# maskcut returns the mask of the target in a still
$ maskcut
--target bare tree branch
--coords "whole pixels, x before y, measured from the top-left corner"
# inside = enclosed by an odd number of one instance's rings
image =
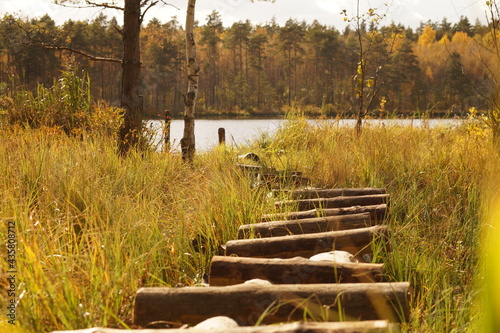
[[[148,4],[148,2],[151,0],[143,0],[141,3],[141,7],[147,6],[142,12],[141,16],[140,17],[140,21],[142,25],[142,23],[144,18],[149,9],[156,5],[159,1],[160,0],[156,0],[152,1]]]
[[[100,57],[92,55],[83,51],[74,49],[69,47],[61,46],[55,46],[39,40],[35,40],[31,37],[32,31],[23,26],[20,22],[16,20],[15,22],[18,27],[23,30],[27,37],[27,41],[17,41],[21,44],[30,46],[34,46],[46,49],[55,50],[63,50],[67,51],[84,56],[85,57],[92,61],[100,61],[109,62],[119,63],[123,62],[119,59],[106,57]],[[55,38],[52,42],[55,42]]]
[[[122,60],[114,58],[105,57],[101,57],[95,56],[79,50],[73,49],[69,47],[59,46],[46,45],[46,44],[41,43],[39,44],[31,44],[33,45],[41,47],[46,49],[57,50],[62,50],[69,51],[69,52],[81,55],[92,61],[99,61],[117,63],[122,63]]]
[[[159,3],[161,3],[166,6],[170,6],[180,10],[178,7],[163,0],[153,0],[155,1],[147,0],[143,0],[140,6],[143,7],[147,6],[143,11],[141,17],[140,16],[141,24],[145,16],[149,9],[150,9]]]
[[[86,3],[91,6],[96,7],[101,7],[111,9],[122,10],[123,12],[124,8],[107,2],[99,3],[89,0],[85,0]]]
[[[86,5],[79,5],[70,1],[71,5],[70,3],[69,5],[67,0],[55,0],[54,3],[61,6],[71,8],[90,8],[99,7],[120,10],[124,10],[124,8],[119,6],[114,5],[109,3],[97,3],[93,1],[89,0],[85,0]]]

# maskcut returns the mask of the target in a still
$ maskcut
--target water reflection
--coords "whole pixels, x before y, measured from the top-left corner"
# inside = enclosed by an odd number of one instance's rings
[[[270,135],[274,134],[277,130],[286,120],[282,119],[196,119],[195,124],[196,150],[206,150],[218,144],[218,128],[225,128],[226,136],[226,144],[231,145],[241,145],[253,140],[265,133]],[[386,119],[382,120],[374,119],[367,119],[365,124],[378,125],[382,124],[389,126],[395,125],[420,127],[423,126],[434,127],[441,126],[450,127],[460,125],[464,120],[456,119]],[[184,129],[183,120],[173,120],[171,124],[171,145],[173,150],[180,150],[180,139],[182,138]],[[328,122],[335,126],[350,126],[354,127],[356,119],[348,119],[334,120],[328,119],[326,120],[309,120],[310,123]],[[164,121],[156,120],[150,120],[147,125],[156,130],[157,130],[156,141],[160,146],[163,134]]]

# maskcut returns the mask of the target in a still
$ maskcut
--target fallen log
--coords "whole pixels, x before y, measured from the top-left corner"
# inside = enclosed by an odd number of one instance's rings
[[[373,321],[351,322],[298,322],[275,325],[263,326],[255,326],[232,328],[225,328],[220,330],[192,328],[186,329],[145,329],[133,330],[102,328],[91,328],[78,330],[64,331],[56,331],[52,333],[211,333],[215,332],[234,333],[378,333],[397,332],[395,324],[391,324],[384,320],[375,320]]]
[[[350,320],[387,320],[391,322],[405,321],[409,314],[409,282],[396,283],[321,284],[289,285],[264,285],[257,287],[245,284],[221,287],[155,288],[141,288],[136,295],[134,309],[135,324],[143,327],[153,322],[179,322],[193,325],[215,316],[227,316],[233,319],[241,326],[254,325],[260,318],[264,324],[308,319],[329,321]]]
[[[357,206],[361,206],[385,204],[389,202],[389,194],[379,194],[375,195],[353,196],[346,196],[330,198],[301,199],[297,200],[287,200],[274,202],[277,209],[295,208],[300,211],[318,208],[328,209],[329,208],[336,208]]]
[[[315,254],[336,250],[346,251],[356,256],[366,254],[371,254],[372,250],[371,245],[373,240],[382,237],[387,240],[386,235],[388,231],[387,226],[375,226],[373,227],[348,230],[309,234],[285,236],[266,238],[235,240],[228,241],[226,245],[226,255],[234,255],[242,257],[285,258],[291,258],[299,256],[308,258]]]
[[[239,284],[252,279],[261,279],[266,280],[274,284],[308,284],[331,283],[341,283],[380,282],[383,275],[383,264],[351,263],[336,263],[329,261],[315,261],[299,257],[288,259],[274,259],[252,258],[235,257],[213,256],[211,263],[209,277],[209,286],[222,286]]]
[[[253,224],[241,225],[238,230],[238,239],[254,237],[272,237],[299,234],[317,233],[331,231],[345,230],[368,227],[373,225],[371,219],[370,214],[368,212],[358,214],[342,215],[304,219],[293,221],[276,221],[259,223]]]
[[[281,213],[267,214],[263,215],[261,221],[266,222],[278,220],[293,220],[310,218],[331,216],[355,214],[367,212],[370,214],[372,221],[380,221],[384,220],[387,209],[387,204],[382,204],[378,205],[359,206],[325,209],[314,209],[306,211]],[[374,224],[378,224],[380,222],[374,222]]]
[[[386,190],[383,188],[351,188],[329,189],[311,188],[313,189],[301,189],[285,191],[281,190],[276,190],[272,192],[275,196],[283,194],[293,199],[302,199],[325,198],[330,198],[342,196],[362,196],[367,195],[386,194]]]

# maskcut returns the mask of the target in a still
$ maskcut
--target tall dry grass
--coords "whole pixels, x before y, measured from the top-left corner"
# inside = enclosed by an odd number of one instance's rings
[[[491,145],[491,134],[485,126],[473,120],[466,121],[456,129],[444,128],[385,126],[366,126],[361,137],[357,138],[353,129],[332,125],[330,121],[313,125],[303,118],[294,118],[271,140],[263,139],[256,145],[271,157],[276,152],[282,152],[279,158],[274,157],[271,163],[305,171],[305,175],[311,177],[317,186],[328,187],[385,187],[391,196],[390,212],[387,222],[392,233],[391,245],[394,250],[383,258],[389,279],[397,281],[410,281],[413,289],[412,308],[412,317],[405,330],[416,332],[462,332],[475,330],[474,322],[479,316],[478,305],[484,272],[478,267],[486,209],[492,196],[498,189],[499,182],[491,180],[493,175],[499,172],[499,157]]]
[[[237,226],[257,221],[260,215],[271,210],[265,189],[253,188],[235,166],[235,156],[241,152],[253,151],[262,157],[265,164],[280,169],[303,171],[317,187],[386,187],[392,198],[388,223],[392,232],[392,252],[376,259],[385,263],[389,280],[411,281],[414,290],[412,302],[413,316],[405,329],[418,332],[439,332],[466,331],[477,315],[479,282],[478,260],[483,204],[497,186],[484,187],[491,173],[498,169],[498,156],[491,151],[488,135],[479,125],[465,125],[457,129],[393,127],[366,127],[361,137],[357,139],[354,130],[326,123],[312,126],[303,118],[292,119],[273,137],[264,137],[251,146],[237,149],[219,148],[199,155],[193,166],[183,165],[179,156],[148,151],[118,158],[114,138],[98,135],[75,138],[55,131],[40,129],[2,129],[0,135],[0,215],[4,226],[8,220],[16,221],[19,244],[17,253],[19,302],[17,324],[21,331],[36,332],[97,326],[126,327],[131,325],[133,297],[139,287],[200,283],[212,256],[220,245],[236,237]],[[4,239],[7,227],[1,227],[0,236]]]
[[[262,213],[264,203],[262,190],[250,188],[246,180],[235,167],[232,153],[223,150],[201,156],[193,167],[184,166],[178,156],[153,152],[132,153],[125,158],[118,157],[115,139],[106,137],[89,137],[83,141],[61,133],[42,130],[0,130],[0,194],[1,238],[6,240],[7,220],[16,221],[18,241],[17,262],[19,269],[17,295],[22,295],[19,302],[17,323],[24,331],[32,332],[89,327],[95,325],[122,327],[131,324],[133,296],[139,287],[157,285],[192,285],[200,282],[211,258],[219,245],[236,236],[237,227],[241,224],[253,222]],[[3,275],[2,284],[7,282]]]

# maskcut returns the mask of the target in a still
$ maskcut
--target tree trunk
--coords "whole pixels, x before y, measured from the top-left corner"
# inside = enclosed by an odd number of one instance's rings
[[[388,320],[392,322],[401,322],[409,319],[409,282],[399,283],[356,283],[350,284],[258,285],[247,284],[221,287],[157,288],[141,288],[136,294],[134,310],[135,324],[141,326],[154,322],[179,322],[187,324],[197,324],[211,317],[223,315],[230,317],[242,325],[254,325],[263,314],[262,323],[269,324],[290,321],[303,320],[311,317],[328,321],[351,320]]]
[[[192,162],[195,154],[195,108],[198,91],[198,79],[199,67],[196,58],[196,47],[194,35],[194,19],[196,0],[189,0],[188,4],[186,20],[186,57],[187,65],[188,87],[187,93],[184,97],[185,112],[184,119],[184,133],[181,142],[182,157],[184,161]]]
[[[213,256],[210,268],[209,282],[210,286],[222,286],[240,284],[253,279],[259,279],[266,280],[274,284],[306,284],[329,283],[359,283],[380,282],[383,276],[383,264],[355,263],[335,263],[331,261],[315,261],[298,257],[290,259],[272,259],[235,257]]]
[[[365,212],[369,212],[372,220],[374,224],[378,224],[377,221],[385,219],[387,208],[387,204],[380,204],[382,205],[358,206],[341,208],[321,209],[314,209],[306,211],[269,214],[262,215],[261,222],[268,222],[278,220],[294,220],[312,218],[326,216],[347,215],[352,214],[356,214]]]
[[[331,198],[302,199],[296,200],[275,201],[275,207],[279,209],[289,207],[296,207],[298,211],[302,211],[317,208],[337,208],[344,207],[361,206],[385,204],[389,202],[389,194],[377,194],[375,195],[349,196],[343,196]]]
[[[371,321],[331,322],[327,323],[321,322],[300,322],[288,323],[277,325],[270,325],[243,327],[220,327],[218,332],[231,333],[385,333],[397,331],[397,324],[390,324],[386,321],[379,320],[377,321]],[[212,333],[217,332],[211,328],[200,328],[194,327],[187,330],[185,328],[171,329],[127,330],[123,329],[101,328],[93,328],[70,331],[61,331],[58,333]]]
[[[238,238],[242,239],[251,237],[256,238],[274,237],[301,234],[317,233],[333,231],[348,230],[369,227],[375,224],[371,220],[370,215],[367,211],[366,213],[313,218],[287,221],[288,220],[280,221],[264,222],[260,223],[241,225],[238,230]]]
[[[140,56],[140,46],[141,4],[141,0],[125,0],[123,34],[123,43],[124,49],[123,53],[122,68],[121,106],[124,110],[124,121],[120,131],[120,140],[119,145],[121,154],[124,154],[132,148],[137,146],[142,132],[142,99],[140,95],[140,71],[141,67]]]
[[[383,188],[348,188],[326,189],[316,189],[311,189],[282,190],[273,190],[273,194],[278,194],[283,193],[293,199],[303,199],[326,198],[330,198],[344,196],[360,196],[367,195],[386,194],[386,190]]]
[[[292,258],[298,256],[308,258],[316,254],[336,250],[346,251],[356,256],[360,256],[364,254],[372,254],[372,242],[381,238],[388,248],[388,230],[386,226],[376,226],[372,227],[362,228],[357,229],[309,234],[250,239],[228,241],[226,245],[226,256],[234,255],[242,257],[269,258]]]

